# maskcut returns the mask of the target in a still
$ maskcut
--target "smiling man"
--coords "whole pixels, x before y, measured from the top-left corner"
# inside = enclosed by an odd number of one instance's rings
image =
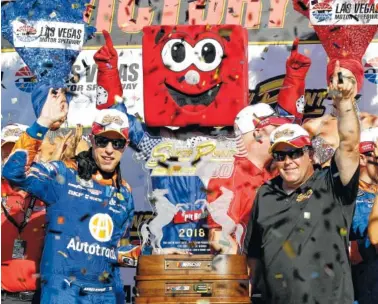
[[[279,172],[278,177],[263,185],[257,193],[247,231],[243,252],[248,256],[252,279],[254,274],[256,262],[260,260],[263,265],[263,271],[267,289],[267,303],[328,303],[349,304],[353,303],[353,287],[348,255],[348,235],[351,224],[358,189],[359,169],[359,144],[360,132],[357,114],[353,106],[353,99],[355,95],[355,83],[344,77],[342,71],[337,64],[330,87],[334,94],[334,103],[337,107],[338,127],[340,143],[329,168],[313,170],[313,153],[309,134],[299,125],[285,124],[273,131],[270,138],[271,144],[270,150]]]
[[[115,303],[121,288],[118,267],[118,263],[135,266],[139,248],[118,247],[123,236],[133,217],[134,205],[130,187],[121,177],[119,165],[122,155],[128,144],[128,120],[126,115],[114,109],[100,111],[93,124],[91,137],[92,149],[82,152],[74,159],[50,162],[32,162],[46,133],[50,129],[67,114],[67,104],[62,90],[55,93],[51,89],[37,121],[21,135],[15,146],[14,153],[10,156],[3,169],[3,176],[14,185],[45,202],[47,219],[45,244],[41,261],[42,303]]]

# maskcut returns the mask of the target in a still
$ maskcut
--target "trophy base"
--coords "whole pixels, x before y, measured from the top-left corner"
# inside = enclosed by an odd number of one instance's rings
[[[137,294],[135,298],[135,304],[156,303],[194,303],[198,304],[213,303],[234,303],[245,304],[250,303],[249,292],[249,283],[248,279],[246,257],[239,255],[153,255],[149,256],[141,256],[139,260],[136,279],[136,286]]]

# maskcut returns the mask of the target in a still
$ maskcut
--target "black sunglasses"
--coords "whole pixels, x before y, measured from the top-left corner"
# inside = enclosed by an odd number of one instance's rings
[[[117,150],[121,150],[125,147],[127,143],[126,139],[121,139],[123,138],[117,139],[111,139],[106,137],[100,136],[95,136],[94,138],[95,144],[97,147],[104,148],[108,145],[109,142],[111,142],[114,149]]]
[[[305,148],[300,148],[288,151],[274,151],[272,154],[274,160],[279,161],[284,161],[286,158],[287,155],[290,159],[297,159],[303,156],[306,151],[308,151],[308,148],[304,147]]]
[[[378,156],[376,156],[372,153],[374,152],[367,152],[362,154],[364,154],[364,155],[368,157],[372,157],[376,160],[378,160]]]

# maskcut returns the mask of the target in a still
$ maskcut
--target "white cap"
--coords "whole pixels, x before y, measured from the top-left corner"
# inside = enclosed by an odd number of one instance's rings
[[[378,140],[378,127],[374,127],[376,128],[371,128],[363,130],[361,133],[359,149],[361,154],[362,153],[371,152],[375,150],[376,144]]]
[[[234,123],[235,125],[235,129],[239,130],[240,133],[243,134],[250,132],[258,128],[262,128],[266,126],[271,125],[279,126],[286,123],[290,123],[294,121],[294,116],[288,116],[286,117],[282,116],[278,116],[271,106],[262,102],[257,104],[248,106],[241,110],[237,115]]]
[[[296,124],[284,124],[276,129],[271,133],[270,138],[271,147],[269,149],[270,154],[279,143],[285,143],[290,145],[296,148],[302,148],[305,146],[311,146],[311,142],[309,133],[305,129],[300,126]]]
[[[126,114],[118,110],[114,109],[104,109],[99,111],[92,125],[92,134],[97,135],[112,131],[116,132],[123,136],[125,139],[129,139],[129,123],[128,118]]]
[[[25,132],[28,127],[29,126],[17,123],[13,123],[15,124],[11,124],[4,127],[1,132],[1,145],[6,144],[4,143],[10,142],[15,143],[20,137],[23,132]]]

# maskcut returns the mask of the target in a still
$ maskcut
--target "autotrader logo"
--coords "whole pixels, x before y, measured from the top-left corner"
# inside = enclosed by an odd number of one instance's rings
[[[374,57],[376,58],[369,59],[365,65],[364,68],[365,69],[364,74],[365,78],[370,82],[374,84],[378,84],[378,76],[377,71],[378,73],[378,57]]]
[[[15,79],[16,77],[15,83],[16,87],[22,91],[27,93],[31,93],[34,89],[37,83],[37,79],[30,70],[27,66],[25,66],[18,70],[15,74]]]
[[[90,232],[94,239],[95,239],[100,242],[106,242],[110,240],[112,236],[113,231],[113,227],[114,227],[112,219],[108,214],[99,213],[92,216],[92,217],[89,222],[89,228]]]

